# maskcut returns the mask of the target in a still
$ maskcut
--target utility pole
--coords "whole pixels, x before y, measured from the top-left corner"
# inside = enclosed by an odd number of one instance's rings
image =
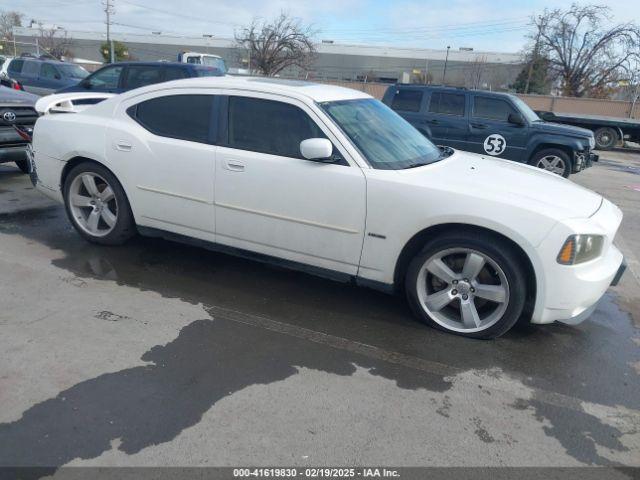
[[[442,79],[442,84],[445,85],[445,81],[447,68],[449,51],[450,50],[450,46],[447,46],[446,56],[445,61]]]
[[[104,10],[106,17],[106,31],[107,43],[109,47],[109,57],[110,63],[114,63],[114,50],[110,35],[111,16],[115,13],[113,6],[112,0],[103,0]]]
[[[524,94],[528,94],[531,79],[534,65],[537,60],[540,40],[541,33],[544,28],[544,23],[541,16],[539,17],[538,30],[535,43],[533,54],[529,64],[528,72],[524,90]]]

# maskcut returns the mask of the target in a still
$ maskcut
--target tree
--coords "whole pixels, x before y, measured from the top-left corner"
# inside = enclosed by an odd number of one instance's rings
[[[474,59],[465,69],[465,87],[472,89],[479,89],[482,84],[483,75],[487,66],[487,61],[486,56],[477,55]]]
[[[303,26],[299,20],[293,18],[282,12],[277,18],[269,22],[264,20],[260,21],[256,19],[247,27],[242,28],[235,36],[237,46],[248,54],[248,66],[251,71],[256,70],[266,76],[273,76],[290,67],[298,67],[302,69],[308,69],[315,56],[316,50],[312,39],[316,32],[309,26]]]
[[[130,59],[128,50],[127,46],[123,43],[118,41],[113,41],[114,55],[114,61],[118,62]],[[100,47],[100,51],[105,62],[109,63],[110,59],[110,46],[108,42],[104,42]]]
[[[69,58],[74,56],[71,50],[73,39],[69,37],[66,30],[59,28],[53,28],[45,29],[40,24],[38,44],[51,57],[61,60],[65,57]]]
[[[514,89],[517,93],[528,93],[545,95],[550,93],[552,84],[549,73],[549,59],[540,55],[535,59],[530,55],[513,83],[510,87]],[[527,80],[530,81],[527,87]]]
[[[539,53],[548,59],[553,78],[558,80],[563,94],[569,96],[604,96],[610,86],[625,76],[629,67],[629,63],[640,56],[640,29],[632,22],[610,25],[610,8],[598,5],[581,5],[573,3],[567,10],[556,9],[545,10],[543,14],[531,20],[536,32],[530,38],[539,37]]]
[[[0,43],[2,46],[2,50],[0,53],[7,53],[10,43],[14,39],[13,32],[13,28],[22,26],[22,19],[24,15],[22,13],[15,11],[2,11],[0,14]]]

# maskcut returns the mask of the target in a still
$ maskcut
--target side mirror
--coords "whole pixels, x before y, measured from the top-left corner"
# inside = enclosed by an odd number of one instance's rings
[[[524,126],[525,125],[525,121],[522,115],[518,113],[510,113],[508,117],[508,122],[512,124],[520,126]]]
[[[61,78],[60,74],[56,74],[54,75],[55,79],[60,80],[62,77]]]
[[[320,138],[313,138],[302,141],[300,144],[300,152],[305,159],[310,160],[331,163],[332,161],[333,145],[328,139]]]

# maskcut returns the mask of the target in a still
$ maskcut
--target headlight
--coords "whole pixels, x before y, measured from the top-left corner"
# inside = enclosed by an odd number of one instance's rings
[[[589,137],[589,149],[592,150],[595,148],[595,139],[593,135]]]
[[[604,242],[604,237],[600,235],[571,235],[565,242],[557,257],[558,263],[565,265],[573,265],[586,262],[594,259],[601,255]]]

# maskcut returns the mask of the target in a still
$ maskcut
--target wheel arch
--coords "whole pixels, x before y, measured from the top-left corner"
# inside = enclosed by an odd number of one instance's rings
[[[527,161],[527,163],[531,162],[536,154],[543,150],[552,149],[560,150],[567,154],[571,163],[571,167],[573,168],[574,157],[574,148],[568,145],[547,142],[543,142],[536,145],[531,152]]]
[[[529,255],[520,244],[507,236],[493,229],[464,223],[446,223],[430,226],[418,232],[404,245],[396,262],[394,273],[394,287],[396,291],[404,290],[404,278],[411,259],[420,251],[428,239],[447,233],[461,233],[473,235],[489,235],[509,245],[517,255],[524,269],[527,282],[527,294],[524,313],[528,316],[533,313],[537,299],[539,280],[535,267]]]

